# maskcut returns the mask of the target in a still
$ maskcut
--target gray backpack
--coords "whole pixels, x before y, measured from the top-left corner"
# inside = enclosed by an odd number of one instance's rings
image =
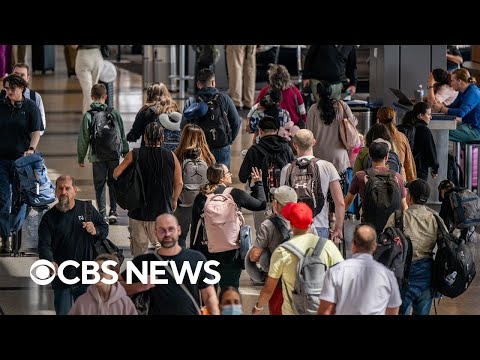
[[[206,174],[208,166],[205,161],[198,159],[184,159],[182,166],[182,173],[183,187],[179,198],[183,207],[189,207],[193,205],[195,198],[199,192],[200,188],[208,182]]]
[[[471,227],[480,225],[480,199],[476,194],[471,191],[467,189],[463,189],[459,191],[454,191],[450,194],[449,198],[451,206],[453,210],[453,215],[455,227],[461,229],[466,229]]]
[[[303,253],[289,241],[281,244],[280,246],[288,250],[298,257],[299,261],[297,267],[297,275],[291,301],[294,311],[296,315],[315,315],[319,306],[320,301],[319,297],[322,290],[327,266],[319,257],[325,245],[328,240],[320,237],[314,249],[308,249],[306,254]]]

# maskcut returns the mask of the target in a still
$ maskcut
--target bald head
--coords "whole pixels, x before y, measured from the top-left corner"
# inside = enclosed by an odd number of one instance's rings
[[[172,223],[177,226],[179,225],[178,222],[177,218],[173,215],[171,214],[165,213],[158,216],[157,215],[156,222],[156,226],[165,222],[170,223]]]
[[[310,130],[306,129],[299,129],[301,130],[297,131],[293,139],[294,142],[297,146],[299,151],[304,152],[305,152],[312,149],[313,145],[315,144],[315,140],[313,134]]]
[[[181,229],[178,223],[177,218],[173,215],[165,213],[160,215],[156,218],[155,227],[155,232],[158,240],[162,248],[167,249],[173,248],[178,246],[178,240],[181,233]]]
[[[368,253],[372,254],[377,246],[376,241],[377,235],[375,229],[369,225],[360,225],[356,227],[353,236],[354,251],[355,253],[359,252]]]

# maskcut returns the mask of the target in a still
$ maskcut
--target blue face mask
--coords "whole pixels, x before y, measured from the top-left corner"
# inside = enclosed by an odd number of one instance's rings
[[[221,315],[243,315],[243,312],[242,305],[238,304],[229,304],[231,305],[226,305],[222,307]]]

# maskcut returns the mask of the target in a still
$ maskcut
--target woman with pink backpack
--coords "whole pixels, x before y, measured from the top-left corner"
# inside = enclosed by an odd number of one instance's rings
[[[251,177],[254,183],[250,194],[243,190],[231,187],[232,181],[232,174],[225,165],[217,163],[210,166],[207,170],[207,184],[201,188],[200,192],[196,197],[192,209],[192,216],[191,231],[192,237],[191,248],[201,251],[209,260],[217,260],[220,264],[217,269],[221,276],[219,284],[220,288],[231,286],[238,288],[240,276],[243,266],[243,261],[240,256],[239,243],[240,228],[245,222],[240,210],[242,207],[252,211],[258,211],[266,209],[266,199],[263,187],[261,171],[256,168],[252,168]]]

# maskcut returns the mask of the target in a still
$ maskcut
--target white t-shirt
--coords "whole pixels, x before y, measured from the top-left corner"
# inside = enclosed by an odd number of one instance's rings
[[[371,254],[361,253],[354,253],[350,259],[346,260],[327,270],[320,299],[336,304],[335,315],[384,315],[387,308],[399,307],[402,302],[398,283],[392,271],[380,263],[374,260]]]
[[[340,177],[336,169],[333,164],[327,161],[323,160],[318,160],[317,163],[320,172],[322,192],[323,192],[325,198],[325,202],[324,206],[321,211],[314,219],[313,225],[316,227],[329,227],[328,220],[328,211],[327,192],[328,192],[330,183],[337,180],[340,180]],[[280,181],[280,185],[285,185],[287,169],[292,165],[288,163],[281,171]],[[315,157],[311,155],[309,156],[303,156],[298,158],[299,159],[305,158],[310,159]]]

